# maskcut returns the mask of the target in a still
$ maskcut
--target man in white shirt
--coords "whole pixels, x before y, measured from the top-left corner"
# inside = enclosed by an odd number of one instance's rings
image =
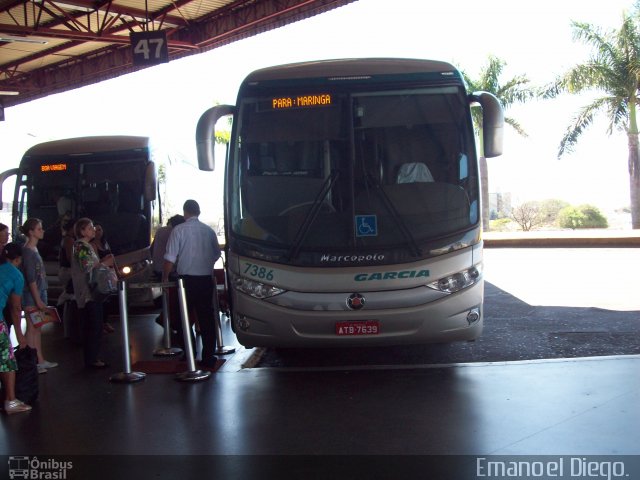
[[[167,282],[175,264],[179,278],[183,279],[187,300],[187,305],[196,312],[199,324],[203,347],[201,365],[205,367],[214,367],[217,359],[214,354],[216,345],[215,326],[215,311],[213,305],[214,286],[213,277],[214,263],[221,257],[221,252],[216,235],[212,228],[199,221],[200,208],[196,200],[187,200],[183,206],[185,222],[174,227],[169,238],[164,258],[162,281]]]

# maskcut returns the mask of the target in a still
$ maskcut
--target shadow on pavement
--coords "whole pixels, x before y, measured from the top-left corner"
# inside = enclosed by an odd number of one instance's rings
[[[317,349],[265,349],[254,368],[277,367],[334,367],[367,365],[412,365],[508,361],[640,354],[640,311],[617,311],[595,308],[532,306],[485,281],[485,328],[482,336],[474,342],[390,347],[337,348]]]

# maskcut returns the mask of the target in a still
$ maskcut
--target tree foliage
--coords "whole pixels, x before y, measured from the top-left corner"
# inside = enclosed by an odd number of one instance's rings
[[[466,71],[460,70],[470,92],[483,91],[493,94],[500,102],[505,111],[515,103],[523,103],[537,96],[537,91],[531,87],[529,79],[523,75],[516,76],[505,80],[503,73],[506,62],[494,56],[489,56],[487,64],[481,71],[478,77],[471,77]],[[472,113],[475,129],[479,138],[479,157],[482,197],[482,217],[485,230],[489,230],[489,201],[488,168],[482,142],[483,135],[482,114],[480,108],[473,108]],[[505,115],[505,123],[509,125],[519,134],[526,137],[528,135],[517,120]]]
[[[569,206],[564,208],[559,212],[558,219],[559,226],[563,228],[579,229],[586,228],[608,228],[608,221],[598,208],[592,205],[585,204],[578,206]]]
[[[577,93],[589,90],[601,94],[589,104],[582,107],[572,120],[560,142],[558,153],[559,158],[572,151],[586,129],[591,125],[598,114],[604,114],[608,120],[607,132],[609,136],[615,130],[625,131],[628,137],[628,164],[629,168],[632,223],[633,228],[640,228],[640,154],[638,150],[638,126],[637,122],[638,82],[640,75],[640,33],[638,9],[636,5],[636,12],[632,15],[623,14],[620,28],[608,31],[604,31],[598,27],[587,23],[573,22],[574,38],[592,47],[591,57],[585,62],[577,65],[556,79],[554,83],[546,88],[544,95],[548,97],[554,97],[563,92]]]
[[[540,207],[541,213],[544,218],[544,224],[555,225],[557,222],[558,216],[560,211],[564,208],[569,206],[569,203],[563,200],[557,199],[548,199],[540,202]]]
[[[536,90],[530,86],[530,80],[524,75],[518,75],[508,79],[503,79],[503,73],[506,66],[506,62],[494,56],[490,55],[486,64],[482,69],[478,77],[472,77],[465,71],[461,69],[461,73],[467,85],[470,92],[483,91],[491,93],[497,97],[505,111],[511,106],[517,103],[525,103],[535,97],[537,94]],[[483,129],[481,109],[478,107],[472,109],[472,113],[474,124],[479,135]],[[525,137],[528,136],[524,129],[516,119],[505,115],[505,122],[509,125],[519,134]],[[485,152],[479,152],[483,156]]]
[[[216,145],[217,144],[228,144],[230,141],[231,132],[232,124],[232,117],[226,117],[226,128],[215,130],[214,135]],[[218,102],[214,105],[220,105]]]
[[[511,212],[511,217],[520,227],[524,231],[529,231],[545,223],[545,216],[543,213],[541,203],[536,201],[527,201],[513,208]]]
[[[230,130],[216,130],[215,133],[215,142],[218,144],[228,144],[230,140],[230,136],[231,134]]]

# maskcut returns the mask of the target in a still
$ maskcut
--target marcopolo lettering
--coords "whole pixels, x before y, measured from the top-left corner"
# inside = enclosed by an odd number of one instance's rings
[[[398,279],[421,278],[426,278],[430,276],[429,270],[404,270],[402,271],[379,272],[371,273],[359,273],[354,276],[354,281],[370,281],[393,280]]]
[[[357,263],[361,262],[378,261],[382,261],[386,258],[384,254],[355,255],[334,255],[322,254],[320,260],[322,262],[333,263],[342,262]]]

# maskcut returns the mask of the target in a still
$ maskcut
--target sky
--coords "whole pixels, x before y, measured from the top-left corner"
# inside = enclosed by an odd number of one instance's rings
[[[588,58],[589,49],[572,39],[571,21],[588,22],[606,29],[618,27],[624,10],[631,11],[633,0],[540,0],[528,3],[500,0],[441,2],[418,0],[360,0],[335,10],[207,52],[110,80],[6,109],[6,122],[0,122],[0,170],[16,167],[23,152],[33,144],[54,139],[88,135],[123,134],[151,136],[165,148],[195,162],[195,127],[200,114],[216,103],[235,104],[238,87],[245,76],[257,68],[299,61],[355,57],[386,57],[423,58],[449,61],[473,76],[477,76],[491,54],[507,62],[504,79],[524,74],[534,87],[549,83],[558,75]],[[606,211],[629,205],[626,135],[619,131],[608,137],[605,119],[589,127],[572,154],[557,158],[558,144],[576,112],[593,98],[586,94],[532,102],[507,109],[506,115],[516,119],[528,134],[525,139],[506,126],[503,156],[489,160],[489,192],[510,193],[516,202],[558,198],[573,204],[591,203]],[[197,198],[203,207],[203,217],[214,219],[222,215],[222,163],[219,155],[216,172],[185,173],[187,189],[176,193],[171,202],[175,214],[186,197]]]

